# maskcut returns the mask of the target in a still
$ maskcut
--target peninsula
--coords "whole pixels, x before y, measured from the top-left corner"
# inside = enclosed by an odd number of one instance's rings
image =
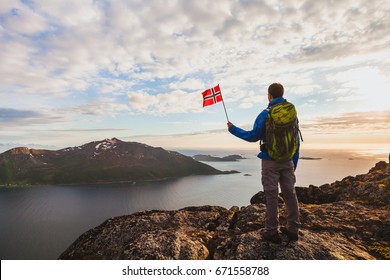
[[[180,177],[192,175],[207,175],[224,174],[233,172],[223,172],[203,163],[199,162],[188,156],[172,151],[168,151],[161,148],[152,147],[142,143],[122,141],[115,138],[87,143],[81,146],[67,148],[53,151],[49,150],[31,149],[24,147],[15,148],[0,154],[0,185],[25,185],[48,184],[72,184],[120,182],[147,180],[155,180],[174,177]]]

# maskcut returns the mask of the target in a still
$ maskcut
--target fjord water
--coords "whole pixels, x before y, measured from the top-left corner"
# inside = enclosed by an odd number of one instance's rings
[[[238,170],[238,174],[208,176],[192,176],[181,178],[149,182],[113,184],[61,186],[45,186],[0,188],[0,259],[55,259],[79,236],[86,231],[100,224],[110,217],[128,214],[145,210],[160,209],[169,210],[178,209],[188,206],[211,205],[218,205],[229,208],[234,205],[241,206],[248,205],[251,197],[261,189],[260,176],[260,160],[256,158],[255,153],[244,153],[245,159],[235,162],[211,162],[207,163],[221,170]],[[366,173],[380,159],[385,159],[385,155],[380,156],[360,157],[328,153],[326,157],[321,154],[322,160],[300,160],[296,173],[297,177],[297,186],[319,185],[340,180],[346,176]],[[212,155],[227,155],[232,152],[221,152]],[[185,154],[194,155],[195,151],[184,151]],[[317,157],[319,153],[312,153],[307,155]]]

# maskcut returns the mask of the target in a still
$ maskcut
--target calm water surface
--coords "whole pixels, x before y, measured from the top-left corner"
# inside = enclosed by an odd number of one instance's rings
[[[20,188],[0,188],[0,259],[55,259],[80,235],[91,228],[100,224],[110,217],[128,214],[144,210],[159,209],[173,210],[188,206],[209,205],[218,205],[228,208],[234,205],[240,206],[248,205],[251,197],[261,189],[260,180],[260,162],[253,154],[249,154],[247,159],[236,162],[230,162],[208,163],[221,170],[239,170],[240,174],[209,176],[193,176],[177,179],[172,179],[155,182],[146,182],[140,183],[68,186],[39,186]],[[355,160],[324,158],[320,160],[301,160],[296,173],[298,186],[319,185],[341,179],[346,176],[365,173],[379,160],[375,158]]]

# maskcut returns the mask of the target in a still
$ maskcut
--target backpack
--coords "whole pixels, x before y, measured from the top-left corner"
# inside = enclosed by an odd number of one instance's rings
[[[297,114],[295,107],[292,103],[285,101],[268,108],[267,107],[268,115],[266,120],[265,133],[266,140],[265,143],[268,153],[272,159],[278,162],[284,162],[290,160],[298,149],[298,132],[300,133],[298,125]]]

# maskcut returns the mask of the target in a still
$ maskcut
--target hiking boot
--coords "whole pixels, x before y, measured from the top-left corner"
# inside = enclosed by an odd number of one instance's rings
[[[282,233],[286,235],[287,236],[289,241],[298,241],[299,237],[298,238],[298,233],[293,232],[289,230],[285,227],[281,227],[280,229]]]
[[[266,231],[261,234],[262,238],[272,243],[276,244],[280,244],[282,241],[282,240],[278,232],[274,233],[273,234]]]

